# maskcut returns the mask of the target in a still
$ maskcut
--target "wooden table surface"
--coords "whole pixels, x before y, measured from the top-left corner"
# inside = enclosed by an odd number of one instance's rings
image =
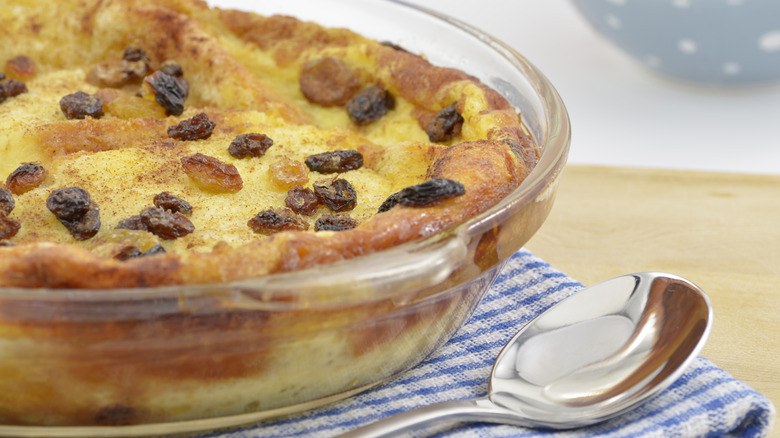
[[[525,247],[569,276],[587,285],[621,274],[638,271],[664,271],[684,277],[701,287],[709,295],[714,307],[713,330],[702,354],[732,375],[769,397],[776,407],[780,407],[780,176],[617,168],[568,165],[564,170],[554,206],[548,220]],[[780,437],[780,420],[776,419],[775,427],[770,436]]]

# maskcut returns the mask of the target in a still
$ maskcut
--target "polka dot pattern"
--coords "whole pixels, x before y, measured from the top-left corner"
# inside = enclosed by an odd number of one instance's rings
[[[780,1],[776,0],[572,0],[586,18],[606,37],[650,69],[680,79],[711,84],[765,83],[780,80]]]

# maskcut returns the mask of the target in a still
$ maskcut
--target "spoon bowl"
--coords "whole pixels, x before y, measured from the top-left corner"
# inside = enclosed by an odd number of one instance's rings
[[[445,402],[416,409],[384,419],[344,435],[352,437],[381,437],[442,423],[477,421],[511,424],[534,428],[567,429],[585,426],[609,419],[636,406],[671,385],[686,369],[702,349],[711,330],[712,306],[704,292],[686,279],[668,274],[645,272],[619,276],[584,289],[554,305],[531,321],[512,338],[499,354],[492,371],[487,396],[480,399]]]

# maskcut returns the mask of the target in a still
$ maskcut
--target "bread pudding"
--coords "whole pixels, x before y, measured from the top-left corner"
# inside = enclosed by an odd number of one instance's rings
[[[340,261],[381,256],[405,244],[441,235],[496,205],[519,187],[541,155],[515,108],[503,96],[464,71],[438,66],[392,42],[374,41],[349,30],[325,27],[288,16],[271,16],[214,8],[194,0],[9,0],[0,21],[0,293],[0,436],[34,426],[35,433],[48,434],[46,427],[120,427],[120,434],[191,430],[237,424],[297,410],[360,391],[418,363],[452,334],[471,312],[506,257],[538,227],[552,202],[545,194],[521,218],[503,219],[471,236],[465,257],[431,289],[415,284],[394,295],[369,282],[354,286],[361,294],[321,302],[296,286],[266,289],[251,280],[277,277],[312,271],[314,280],[329,283],[328,270]],[[165,422],[165,429],[133,429]],[[343,281],[331,289],[352,287]],[[226,417],[225,422],[197,422]]]
[[[3,89],[24,88],[20,93],[5,92],[0,109],[0,178],[5,177],[3,196],[9,201],[0,221],[0,287],[108,288],[227,282],[305,268],[370,253],[441,232],[490,207],[517,187],[535,163],[539,152],[523,130],[517,111],[500,95],[464,72],[436,66],[396,45],[373,41],[344,29],[330,29],[284,16],[265,17],[233,10],[209,9],[205,4],[185,1],[33,2],[12,0],[1,20],[0,62],[5,63]],[[187,204],[187,212],[154,200],[161,195]],[[52,196],[59,196],[61,216],[51,209]]]

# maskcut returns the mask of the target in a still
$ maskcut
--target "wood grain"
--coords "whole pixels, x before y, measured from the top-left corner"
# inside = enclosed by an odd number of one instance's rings
[[[587,285],[621,274],[637,271],[664,271],[685,277],[701,287],[712,300],[714,307],[713,331],[702,354],[734,376],[770,398],[776,407],[780,407],[780,176],[578,166],[570,165],[563,173],[554,207],[545,224],[527,245],[528,249],[571,277]],[[777,425],[770,436],[780,436]]]

